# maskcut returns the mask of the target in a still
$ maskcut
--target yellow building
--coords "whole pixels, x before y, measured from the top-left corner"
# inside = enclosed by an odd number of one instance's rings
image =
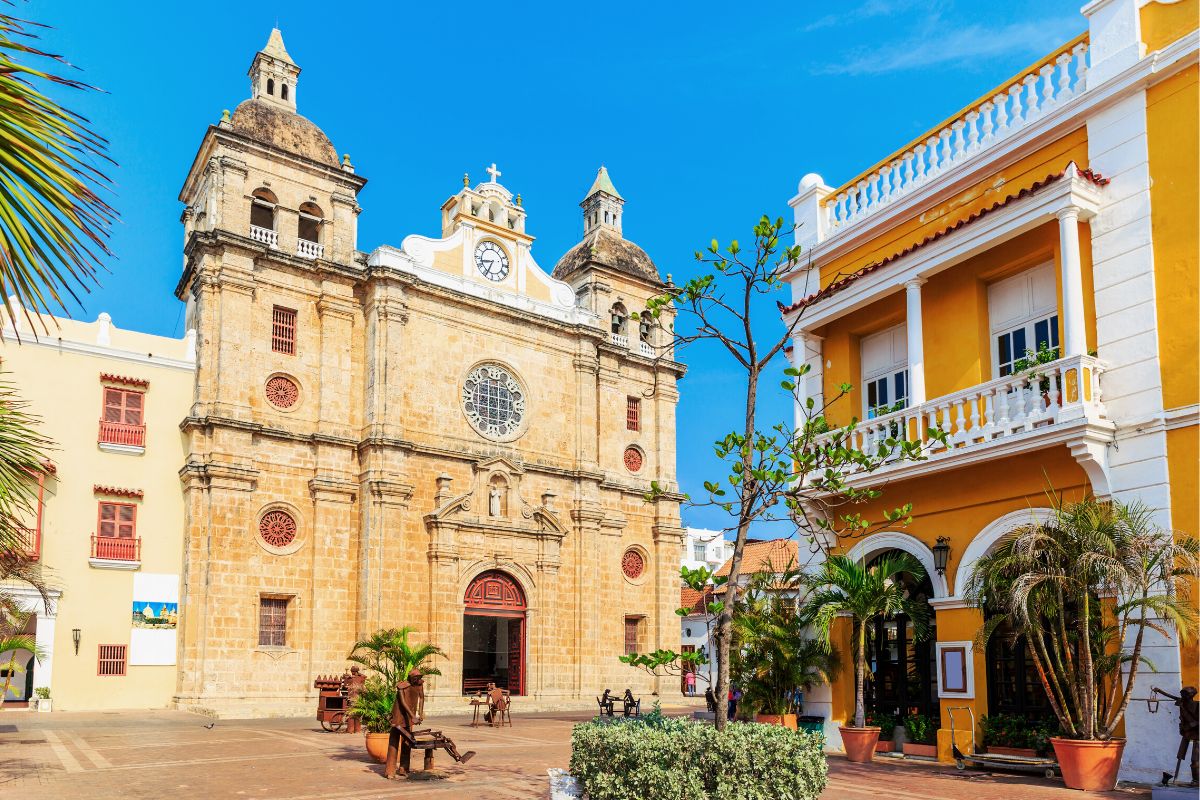
[[[21,654],[27,670],[8,699],[22,701],[37,687],[48,687],[54,710],[169,707],[176,688],[176,631],[184,532],[183,498],[178,475],[186,451],[179,425],[192,399],[195,369],[194,336],[172,339],[117,328],[106,312],[90,323],[58,318],[34,321],[35,331],[17,307],[15,324],[4,327],[0,358],[20,396],[41,419],[40,430],[56,443],[46,472],[41,478],[41,502],[36,518],[29,520],[29,543],[54,591],[49,608],[27,587],[13,588],[33,614],[28,629],[46,655],[30,669],[30,653]]]
[[[915,554],[930,574],[923,591],[936,613],[936,641],[914,644],[903,620],[879,622],[872,701],[882,710],[923,711],[941,719],[941,755],[948,755],[949,706],[970,706],[975,713],[1040,713],[1034,679],[1021,649],[972,645],[982,617],[960,595],[974,562],[1011,528],[1046,513],[1048,486],[1073,499],[1086,495],[1141,501],[1154,509],[1160,525],[1197,535],[1197,1],[1096,0],[1082,8],[1083,33],[836,189],[808,174],[793,199],[798,243],[806,249],[805,267],[790,275],[794,302],[783,317],[797,329],[793,360],[811,365],[803,390],[819,402],[847,382],[855,389],[830,409],[834,421],[864,420],[855,436],[859,446],[903,427],[913,434],[933,425],[948,431],[950,443],[926,461],[889,466],[856,483],[887,484],[879,508],[912,501],[916,518],[910,527],[868,536],[849,552],[866,560],[894,548]],[[1127,716],[1123,778],[1158,779],[1162,737],[1175,735],[1169,720],[1149,717],[1144,699],[1152,682],[1165,687],[1197,682],[1196,649],[1159,637],[1147,653],[1157,670],[1142,673]],[[853,710],[853,683],[846,677],[827,696],[830,737]],[[1040,343],[1059,353],[1033,380],[1015,361]],[[936,570],[932,549],[942,537],[951,550],[944,574]]]

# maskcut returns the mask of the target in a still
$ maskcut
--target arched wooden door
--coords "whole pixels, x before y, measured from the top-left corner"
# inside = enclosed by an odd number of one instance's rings
[[[490,681],[508,689],[514,695],[523,695],[525,691],[525,676],[526,600],[520,585],[509,575],[500,571],[492,570],[479,574],[469,585],[464,597],[463,668],[463,694],[472,694],[483,690]]]

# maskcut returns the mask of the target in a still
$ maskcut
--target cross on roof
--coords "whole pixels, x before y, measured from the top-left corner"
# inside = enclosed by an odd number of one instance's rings
[[[485,171],[491,176],[491,182],[496,184],[498,176],[502,175],[501,171],[497,169],[497,165],[494,161]]]

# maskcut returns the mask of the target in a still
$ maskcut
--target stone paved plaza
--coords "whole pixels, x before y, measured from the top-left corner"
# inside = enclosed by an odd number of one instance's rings
[[[468,798],[472,800],[548,797],[547,767],[568,765],[570,728],[583,714],[516,715],[514,729],[471,728],[465,716],[429,720],[450,734],[462,749],[475,749],[479,755],[464,768],[444,758],[438,766],[446,778],[434,781],[384,782],[380,767],[368,759],[358,736],[326,734],[310,719],[276,719],[216,721],[179,711],[37,714],[6,710],[0,718],[0,798],[161,800],[165,798],[308,800],[373,800],[377,798]],[[1144,788],[1086,795],[1063,788],[1061,782],[1020,775],[957,771],[941,767],[899,763],[855,765],[833,755],[825,799],[900,798],[911,800],[1052,800],[1087,797],[1149,798]]]

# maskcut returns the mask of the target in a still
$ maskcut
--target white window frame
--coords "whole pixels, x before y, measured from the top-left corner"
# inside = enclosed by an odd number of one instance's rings
[[[885,403],[876,405],[894,405],[899,398],[905,401],[904,407],[908,407],[911,385],[909,377],[906,342],[906,324],[903,323],[864,337],[860,340],[860,353],[862,396],[863,418],[870,419],[881,415],[876,413],[870,401],[870,390],[873,383],[882,380],[887,382],[889,400]],[[886,337],[890,339],[894,351],[896,340],[905,343],[905,358],[901,360],[894,357],[890,363],[868,370],[865,365],[866,360],[863,356],[870,342]],[[903,379],[904,391],[902,398],[891,397],[896,390],[897,376]]]
[[[1010,360],[1002,361],[1000,357],[1000,337],[1011,336],[1019,331],[1023,332],[1025,349],[1036,352],[1039,346],[1036,334],[1037,324],[1044,322],[1048,323],[1048,346],[1062,351],[1059,333],[1059,314],[1056,279],[1053,262],[1048,262],[988,285],[989,347],[993,380],[1008,376],[1001,374],[1002,366],[1009,366],[1012,375],[1011,365],[1024,356],[1026,351],[1017,352],[1014,346],[1010,344]],[[1015,290],[1020,298],[1016,312],[997,319],[997,295],[1004,290]],[[1036,287],[1039,278],[1045,283],[1055,287],[1048,298],[1038,292]]]

